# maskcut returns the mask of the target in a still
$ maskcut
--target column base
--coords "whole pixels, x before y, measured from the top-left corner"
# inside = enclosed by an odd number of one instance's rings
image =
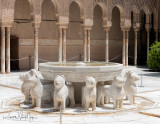
[[[10,71],[6,71],[6,74],[10,74],[11,72]]]
[[[109,63],[109,61],[107,60],[104,62]]]
[[[1,72],[1,74],[6,74],[6,72]]]
[[[33,68],[37,71],[40,69],[38,68]]]

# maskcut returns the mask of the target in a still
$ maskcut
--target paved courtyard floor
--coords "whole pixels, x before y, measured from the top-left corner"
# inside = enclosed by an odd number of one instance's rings
[[[107,105],[103,108],[96,107],[98,109],[94,112],[84,112],[81,108],[77,106],[76,108],[72,109],[67,109],[65,113],[62,114],[62,124],[108,124],[106,123],[113,124],[160,124],[160,72],[152,72],[147,69],[148,68],[142,67],[134,67],[130,66],[130,67],[125,68],[125,70],[132,70],[139,74],[142,80],[141,80],[137,82],[137,86],[144,86],[142,87],[138,87],[138,92],[136,96],[136,105],[131,105],[133,106],[128,105],[128,101],[124,101],[124,109],[119,110],[115,110],[111,109],[111,104]],[[20,102],[24,99],[24,97],[20,90],[20,89],[22,82],[18,79],[18,75],[26,72],[17,72],[7,75],[0,75],[0,124],[31,124],[29,123],[38,124],[60,124],[60,116],[59,112],[53,113],[55,112],[43,113],[35,111],[32,109],[26,110],[28,109],[21,109],[19,106]]]

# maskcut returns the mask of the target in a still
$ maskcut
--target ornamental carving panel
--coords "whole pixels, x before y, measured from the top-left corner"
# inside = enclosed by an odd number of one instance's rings
[[[94,0],[93,6],[94,5],[95,7],[96,4],[101,3],[105,4],[107,7],[107,0]]]
[[[14,4],[15,0],[3,0],[2,3],[2,21],[5,22],[13,22],[14,16]]]
[[[93,19],[93,0],[84,0],[85,16],[85,18],[92,19]]]
[[[151,13],[152,13],[154,9],[158,10],[158,6],[159,0],[132,0],[131,3],[131,7],[136,6],[139,12],[140,11],[141,11],[146,4],[147,7],[150,12]]]
[[[121,10],[121,19],[126,20],[131,20],[131,11],[133,11],[139,13],[140,13],[141,10],[143,10],[148,14],[153,14],[151,13],[157,14],[159,5],[159,0],[51,0],[56,8],[56,14],[57,14],[59,18],[65,18],[65,19],[69,18],[69,8],[72,1],[76,1],[78,2],[81,9],[81,10],[85,10],[81,13],[81,17],[82,17],[84,21],[83,20],[84,24],[86,21],[84,20],[93,20],[93,15],[94,7],[95,5],[100,3],[106,6],[107,10],[105,10],[107,15],[106,20],[111,21],[112,15],[112,11],[115,6],[118,6]],[[4,22],[13,22],[14,18],[14,6],[15,0],[0,0],[0,20]],[[30,4],[31,11],[31,15],[33,15],[33,21],[36,22],[41,22],[41,13],[42,7],[41,9],[42,2],[45,0],[28,0]]]
[[[69,5],[70,1],[69,3],[70,0],[58,0],[59,8],[59,14],[60,16],[64,16],[69,17]]]

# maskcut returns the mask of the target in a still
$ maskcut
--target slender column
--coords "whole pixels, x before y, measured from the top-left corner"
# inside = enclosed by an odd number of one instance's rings
[[[38,31],[39,27],[38,26],[34,26],[34,69],[38,70]]]
[[[87,61],[90,62],[90,30],[88,30],[88,40],[87,45],[88,51],[87,52],[88,56],[87,57]]]
[[[61,61],[66,62],[66,28],[63,28],[63,60]]]
[[[147,61],[149,58],[149,44],[150,40],[149,42],[150,36],[150,32],[148,28],[147,33]]]
[[[122,55],[122,63],[124,67],[125,65],[125,40],[126,42],[125,38],[126,40],[125,35],[125,30],[123,30],[123,42]]]
[[[110,31],[106,30],[106,42],[105,46],[106,44],[105,55],[105,60],[107,64],[109,61],[109,32]]]
[[[160,38],[160,34],[158,29],[158,42]]]
[[[10,73],[10,27],[7,27],[7,41],[6,54],[6,72],[9,73]]]
[[[156,41],[158,41],[158,29],[155,29],[156,35]]]
[[[1,27],[1,73],[4,74],[5,74],[5,27]]]
[[[137,31],[139,30],[136,29],[134,30],[135,34],[135,39],[134,52],[134,66],[137,66],[137,37],[138,39],[137,35]]]
[[[62,28],[59,28],[59,62],[62,62]]]
[[[87,31],[88,30],[84,29],[84,62],[88,61],[87,60]]]
[[[126,36],[125,49],[125,66],[128,66],[128,31],[126,31]]]

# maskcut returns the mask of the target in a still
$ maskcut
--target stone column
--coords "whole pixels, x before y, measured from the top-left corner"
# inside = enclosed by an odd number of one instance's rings
[[[4,74],[5,74],[5,27],[1,27],[1,73]]]
[[[150,31],[151,30],[147,29],[147,61],[149,58],[149,50],[150,38]]]
[[[158,28],[158,42],[160,39],[160,32]]]
[[[128,31],[126,31],[126,35],[125,48],[125,66],[128,66]]]
[[[88,39],[87,44],[87,51],[88,49],[87,54],[87,62],[90,62],[90,41],[91,43],[90,38],[90,29],[87,30],[88,34],[88,38],[86,39]]]
[[[62,28],[59,28],[59,62],[62,62]]]
[[[122,54],[122,63],[124,67],[125,65],[125,45],[126,40],[125,36],[126,38],[126,33],[124,29],[123,31],[123,41]]]
[[[39,45],[38,40],[38,32],[40,24],[39,23],[35,23],[34,26],[34,69],[38,70],[38,43]]]
[[[87,62],[87,31],[84,27],[84,62]]]
[[[134,66],[137,66],[137,40],[138,36],[137,35],[138,29],[134,29],[135,34],[135,38],[134,51]]]
[[[156,35],[156,41],[158,41],[158,28],[154,28]]]
[[[62,32],[63,31],[62,35],[63,33],[63,57],[62,61],[65,62],[66,62],[66,28],[63,28]]]
[[[6,51],[6,71],[8,75],[10,72],[10,27],[5,28],[7,29],[7,42],[6,46],[7,44]]]
[[[149,52],[150,40],[150,28],[151,28],[149,23],[148,22],[145,26],[147,33],[147,61],[149,58]]]
[[[109,29],[106,29],[106,36],[105,47],[106,45],[105,54],[105,60],[107,64],[109,61]]]

